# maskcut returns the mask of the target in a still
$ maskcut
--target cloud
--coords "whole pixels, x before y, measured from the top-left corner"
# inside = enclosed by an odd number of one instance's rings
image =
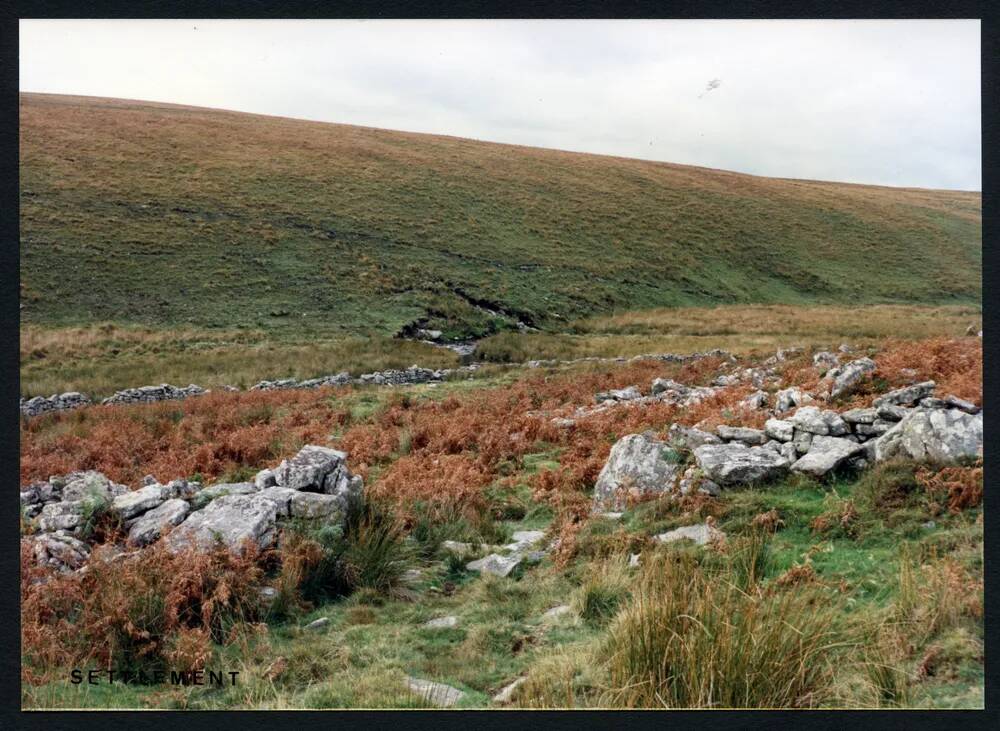
[[[897,185],[977,190],[981,188],[979,21],[104,21],[22,20],[20,34],[20,89],[156,100],[345,123],[700,165],[766,175]]]

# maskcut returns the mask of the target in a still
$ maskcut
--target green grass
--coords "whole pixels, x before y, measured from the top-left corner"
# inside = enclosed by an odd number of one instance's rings
[[[360,334],[389,336],[417,320],[452,337],[479,336],[513,327],[518,318],[550,332],[562,330],[568,321],[623,310],[736,303],[853,304],[884,302],[978,305],[981,295],[981,195],[974,193],[889,188],[764,178],[685,166],[142,102],[35,94],[20,95],[21,317],[24,323],[67,326],[112,321],[160,327],[263,331],[291,338],[332,339]]]

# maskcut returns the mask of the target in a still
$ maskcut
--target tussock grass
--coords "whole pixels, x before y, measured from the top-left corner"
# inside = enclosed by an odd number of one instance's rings
[[[644,567],[632,601],[612,623],[602,652],[610,670],[610,687],[602,704],[617,707],[690,708],[786,708],[820,706],[828,692],[838,640],[831,623],[832,610],[828,603],[801,589],[764,596],[748,593],[739,588],[730,573],[707,573],[687,553],[660,553]]]

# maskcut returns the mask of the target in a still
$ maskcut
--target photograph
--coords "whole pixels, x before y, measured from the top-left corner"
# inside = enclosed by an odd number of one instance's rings
[[[816,19],[84,19],[23,17],[16,21],[17,67],[10,89],[16,172],[18,335],[19,416],[9,441],[19,449],[19,587],[12,666],[22,716],[42,723],[50,711],[190,711],[435,711],[458,721],[462,711],[987,710],[983,449],[983,48],[996,48],[979,19]]]

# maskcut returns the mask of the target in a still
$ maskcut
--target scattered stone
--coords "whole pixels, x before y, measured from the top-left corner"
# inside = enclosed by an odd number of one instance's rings
[[[409,690],[418,695],[427,702],[438,707],[453,707],[464,697],[465,693],[458,689],[445,684],[417,678],[407,675],[406,683]]]
[[[504,687],[492,698],[493,702],[501,704],[505,704],[510,702],[516,689],[525,682],[526,678],[520,677]]]
[[[316,631],[322,629],[326,627],[331,623],[328,617],[321,617],[311,622],[304,627],[305,630],[312,631]]]
[[[450,540],[446,540],[441,543],[442,548],[460,557],[473,553],[474,549],[471,543],[459,542]]]
[[[851,393],[865,378],[876,370],[876,363],[870,358],[865,357],[853,361],[840,368],[834,378],[830,393],[831,399]]]
[[[798,406],[802,406],[812,402],[814,400],[812,396],[795,387],[791,387],[786,389],[780,390],[775,394],[775,412],[782,413]]]
[[[717,435],[722,439],[728,441],[736,441],[741,442],[749,446],[763,445],[767,439],[764,431],[750,428],[721,425],[716,430]]]
[[[506,556],[501,556],[500,554],[492,553],[483,558],[469,563],[465,566],[468,570],[475,571],[485,574],[490,574],[501,577],[506,577],[522,562],[522,557],[518,555]]]
[[[850,457],[864,450],[863,446],[846,439],[828,436],[814,436],[809,452],[797,460],[791,467],[792,471],[811,475],[815,477],[821,477],[834,470]]]
[[[90,500],[109,501],[118,496],[128,492],[127,486],[115,484],[99,472],[89,470],[87,471],[70,473],[61,478],[50,478],[50,483],[58,484],[61,499],[65,501]]]
[[[640,566],[640,562],[641,554],[637,553],[633,554],[630,554],[628,565],[631,568],[636,568]]]
[[[725,542],[725,533],[706,522],[702,524],[681,527],[655,536],[655,540],[662,543],[668,543],[681,540],[691,540],[700,545],[706,545],[710,543]]]
[[[829,410],[821,410],[813,406],[805,406],[800,408],[788,419],[797,429],[821,436],[841,436],[850,433],[850,428],[837,412]]]
[[[602,392],[595,395],[595,400],[599,403],[607,401],[628,401],[640,398],[643,396],[637,386],[632,385],[625,389],[614,389],[607,392]]]
[[[787,473],[789,466],[789,461],[781,455],[771,450],[758,447],[748,447],[739,442],[722,445],[704,445],[694,450],[694,454],[699,466],[707,477],[721,486],[725,487],[770,481]]]
[[[824,371],[839,366],[839,357],[837,354],[827,351],[821,351],[814,354],[813,359],[814,367]]]
[[[657,439],[650,431],[642,434],[628,435],[619,440],[613,447],[606,462],[599,475],[594,487],[594,506],[598,509],[620,510],[623,506],[626,493],[639,495],[668,492],[674,485],[681,470],[681,457],[670,445]]]
[[[551,423],[560,428],[569,428],[575,426],[576,422],[574,419],[562,417],[556,417],[551,419]]]
[[[570,605],[563,604],[553,607],[543,613],[542,618],[546,621],[555,620],[572,613],[572,609]]]
[[[768,406],[769,398],[767,392],[760,390],[758,390],[748,396],[740,402],[740,407],[745,410],[758,410],[766,408]]]
[[[424,623],[421,627],[432,629],[453,628],[457,626],[458,622],[458,617],[451,615],[430,620]]]

